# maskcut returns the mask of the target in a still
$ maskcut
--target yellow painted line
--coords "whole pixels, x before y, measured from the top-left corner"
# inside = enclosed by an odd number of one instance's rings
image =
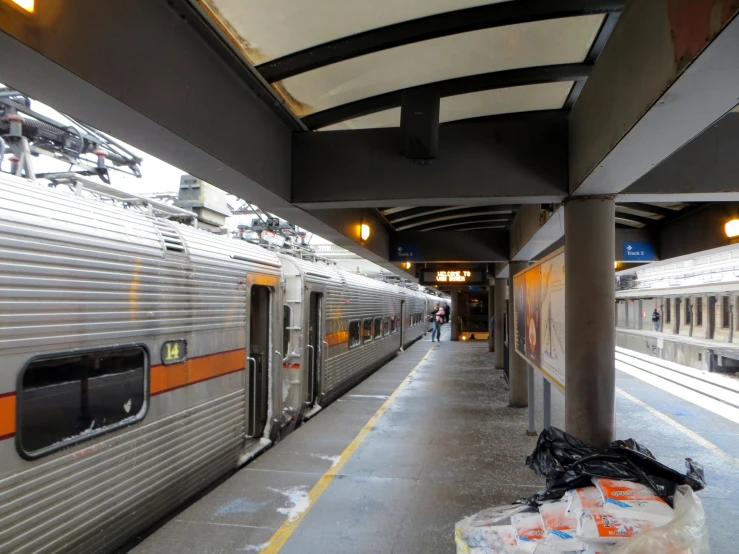
[[[310,501],[309,507],[293,520],[286,520],[278,529],[260,552],[260,554],[277,554],[303,520],[312,507],[326,490],[343,467],[348,461],[395,399],[411,380],[413,376],[425,361],[432,351],[438,348],[438,346],[430,349],[369,420],[353,440],[345,449],[340,456],[338,463],[323,474],[308,494]]]

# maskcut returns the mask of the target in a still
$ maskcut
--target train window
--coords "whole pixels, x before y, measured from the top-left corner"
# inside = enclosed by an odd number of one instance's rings
[[[349,349],[357,346],[361,343],[360,336],[360,320],[355,320],[349,322]]]
[[[362,323],[362,343],[366,343],[371,342],[373,337],[372,327],[373,319],[364,319]]]
[[[379,339],[383,336],[382,329],[382,318],[378,318],[380,317],[374,319],[374,339]]]
[[[721,317],[722,324],[722,328],[730,328],[730,296],[722,296],[722,319]]]
[[[390,333],[393,334],[397,332],[398,324],[398,317],[394,316],[390,318]]]
[[[383,336],[385,336],[389,335],[390,331],[390,319],[389,317],[385,317],[384,319],[383,317]]]
[[[147,406],[147,380],[149,356],[143,345],[38,357],[32,360],[23,371],[18,391],[18,447],[22,456],[29,459],[39,457],[143,419]]]
[[[282,354],[284,358],[289,354],[290,342],[290,332],[289,328],[291,323],[291,308],[287,305],[283,307],[283,347]]]
[[[699,296],[696,300],[695,313],[696,317],[695,322],[696,326],[703,326],[703,298]]]

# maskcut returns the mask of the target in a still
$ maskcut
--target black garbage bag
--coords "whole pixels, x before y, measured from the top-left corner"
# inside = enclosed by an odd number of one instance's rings
[[[686,460],[687,474],[682,474],[657,461],[650,451],[632,439],[615,441],[605,448],[597,448],[587,444],[555,427],[550,427],[541,432],[534,451],[526,460],[526,464],[539,475],[545,477],[547,490],[523,501],[535,505],[538,501],[559,498],[570,489],[592,485],[591,477],[608,478],[642,483],[650,487],[672,507],[675,488],[679,485],[688,485],[695,491],[702,490],[706,485],[702,466],[688,458]]]

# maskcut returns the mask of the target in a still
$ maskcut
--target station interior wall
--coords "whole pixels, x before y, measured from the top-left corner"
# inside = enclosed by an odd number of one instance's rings
[[[659,231],[659,251],[660,259],[664,260],[733,244],[737,240],[728,238],[724,231],[724,224],[728,221],[739,217],[739,203],[733,202],[720,202],[707,204],[667,223]]]

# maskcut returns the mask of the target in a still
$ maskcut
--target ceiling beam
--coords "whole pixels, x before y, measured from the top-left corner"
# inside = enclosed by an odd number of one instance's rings
[[[585,60],[585,63],[594,64],[600,55],[612,32],[620,16],[620,11],[607,14]],[[567,99],[562,109],[570,110],[576,102],[585,85],[585,80],[580,79],[574,82]]]
[[[424,232],[433,230],[444,229],[448,231],[453,230],[454,227],[460,227],[469,226],[476,223],[494,223],[504,227],[508,226],[512,222],[512,218],[499,217],[493,216],[479,216],[460,221],[444,223],[443,222],[429,223],[423,225],[415,226],[412,229],[414,231]],[[402,231],[411,230],[411,228],[404,228],[402,227],[397,230]]]
[[[443,13],[399,23],[328,42],[260,65],[258,69],[267,81],[274,82],[308,71],[356,57],[408,44],[471,31],[544,20],[593,14],[620,12],[626,4],[625,0],[516,0]]]
[[[629,1],[570,115],[569,124],[570,166],[570,193],[576,195],[606,195],[619,194],[692,140],[736,105],[739,86],[739,20],[735,18],[739,5],[734,2],[677,2],[672,0]]]
[[[616,207],[615,214],[615,219],[625,220],[641,224],[648,225],[653,224],[659,221],[659,220],[636,215],[629,213],[624,212]]]
[[[415,264],[426,262],[460,262],[470,264],[476,262],[500,262],[508,259],[508,234],[506,230],[487,229],[467,232],[462,238],[458,232],[452,231],[432,231],[428,232],[406,231],[395,233],[390,249],[393,253],[398,245],[414,245],[420,255],[418,259],[413,260]]]
[[[378,95],[345,104],[303,117],[302,122],[311,130],[322,128],[330,125],[362,116],[398,107],[400,106],[403,92],[407,90],[430,92],[438,92],[441,97],[520,86],[565,81],[584,82],[593,67],[590,63],[569,64],[524,68],[473,75],[431,83]]]
[[[637,202],[620,202],[616,204],[616,208],[620,207],[651,214],[660,215],[664,217],[669,217],[678,214],[679,211],[659,206],[655,206],[650,204]]]
[[[400,215],[388,218],[389,223],[394,224],[413,219],[422,218],[439,213],[458,212],[464,214],[474,213],[484,208],[478,207],[471,208],[468,206],[451,206],[449,207],[442,207],[430,209],[428,208],[415,208],[404,213],[400,213]],[[493,209],[498,213],[512,213],[516,211],[519,206],[511,204],[512,205],[497,205],[485,208]]]
[[[559,202],[565,197],[567,181],[566,120],[559,117],[533,119],[526,118],[474,123],[463,122],[439,126],[440,151],[438,158],[428,165],[418,165],[402,157],[399,152],[400,130],[395,128],[293,134],[292,203],[303,208],[323,208],[413,206],[486,206],[504,204]]]

